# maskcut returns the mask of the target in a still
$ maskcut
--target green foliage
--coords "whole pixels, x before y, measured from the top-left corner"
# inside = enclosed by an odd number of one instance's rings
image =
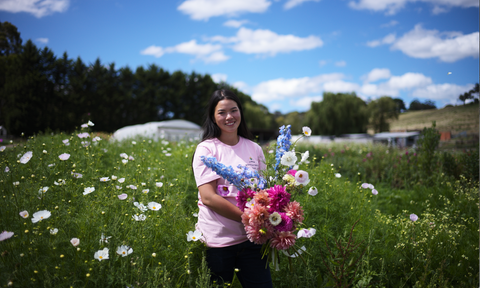
[[[323,135],[339,135],[349,133],[365,133],[368,120],[368,116],[365,102],[353,93],[338,93],[336,94],[325,92],[323,96],[323,102],[312,102],[310,110],[306,114],[306,124],[311,128],[314,135],[318,134]]]
[[[56,134],[31,137],[0,152],[0,176],[1,194],[0,225],[3,230],[15,232],[14,237],[0,241],[0,286],[5,286],[11,281],[15,287],[89,287],[96,286],[119,287],[210,287],[208,268],[205,263],[205,246],[199,242],[187,242],[185,233],[193,229],[197,220],[192,214],[197,211],[197,190],[191,168],[191,159],[196,143],[172,143],[138,139],[121,142],[96,141],[81,139],[75,134]],[[382,146],[343,146],[309,149],[311,156],[305,170],[309,172],[310,184],[318,189],[318,195],[312,196],[304,192],[295,195],[295,200],[301,203],[305,212],[304,228],[316,228],[316,235],[309,239],[301,238],[297,240],[298,247],[305,246],[304,261],[292,259],[291,271],[286,257],[281,257],[280,270],[271,269],[274,287],[329,287],[329,273],[320,256],[329,254],[324,238],[330,248],[338,243],[348,243],[350,232],[356,237],[351,243],[363,243],[350,259],[359,260],[351,268],[356,270],[352,287],[406,287],[436,285],[459,287],[479,286],[474,274],[478,271],[478,183],[461,176],[456,180],[441,176],[441,171],[434,170],[438,180],[431,185],[412,185],[407,189],[390,189],[390,182],[372,181],[379,193],[374,196],[370,189],[361,188],[366,166],[386,162],[384,168],[407,159],[406,152]],[[153,201],[163,204],[161,210],[144,212],[146,221],[134,221],[131,216],[143,213],[133,205],[133,200],[144,204]],[[31,215],[40,210],[51,211],[52,217],[32,224]],[[97,261],[93,253],[105,247],[110,249],[110,259]],[[133,247],[133,253],[125,257],[115,254],[116,248],[121,245]],[[33,156],[27,164],[20,164],[18,155],[27,151],[33,151]],[[340,167],[335,161],[341,155],[353,159],[342,162],[352,164]],[[98,242],[102,234],[111,237],[106,244]],[[82,195],[85,187],[96,187],[93,193]],[[70,153],[70,159],[63,161],[57,157],[63,153]],[[77,248],[69,242],[74,237],[81,239]],[[134,158],[123,164],[122,152]],[[420,217],[415,223],[409,220],[410,212]],[[24,220],[18,213],[25,210],[31,214]],[[128,195],[127,200],[119,200],[118,195],[124,193]],[[305,146],[297,145],[297,152],[306,151]],[[49,187],[47,192],[40,196],[39,189]],[[411,151],[407,156],[411,163],[415,157]],[[268,161],[274,161],[274,155],[266,153]],[[59,230],[55,236],[49,232],[54,227]],[[111,181],[101,182],[100,177],[109,177]],[[75,178],[72,173],[82,173],[82,178]],[[236,280],[230,287],[240,287]],[[370,152],[367,162],[361,160]],[[163,187],[157,187],[156,182],[163,182]],[[85,140],[93,142],[85,148]],[[320,151],[330,154],[322,158]],[[62,143],[69,138],[69,147]],[[352,169],[353,173],[347,173],[345,168]]]
[[[432,173],[436,164],[437,159],[435,151],[438,147],[440,139],[440,134],[435,128],[436,124],[434,120],[431,128],[424,128],[418,141],[417,140],[419,155],[419,168],[422,173],[421,177],[427,181],[432,181]]]
[[[380,132],[389,131],[389,125],[388,121],[391,119],[398,119],[399,111],[397,102],[391,98],[387,96],[383,96],[378,99],[374,100],[369,103],[367,107],[370,119],[369,123],[373,128],[375,132]]]
[[[409,110],[412,111],[423,110],[436,109],[435,103],[433,101],[429,100],[427,100],[423,103],[422,103],[418,100],[416,99],[412,101],[409,106]]]

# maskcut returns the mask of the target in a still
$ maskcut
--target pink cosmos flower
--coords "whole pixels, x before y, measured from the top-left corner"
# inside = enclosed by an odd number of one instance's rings
[[[373,195],[377,195],[378,193],[378,191],[376,189],[372,189],[372,193]]]
[[[274,248],[278,250],[285,250],[289,248],[295,244],[296,236],[289,231],[283,231],[276,234],[276,236],[271,239],[270,244],[271,248]]]
[[[418,216],[415,214],[411,214],[410,216],[410,220],[414,222],[418,220]]]
[[[7,239],[12,237],[14,234],[14,232],[2,231],[4,232],[0,233],[0,241],[3,241]]]
[[[72,238],[70,241],[71,244],[75,247],[79,245],[80,244],[80,240],[77,238]]]
[[[217,191],[219,195],[223,196],[227,196],[231,191],[229,190],[231,190],[229,186],[227,185],[218,185],[217,187]]]
[[[292,169],[288,171],[288,174],[293,175],[291,176],[295,177],[295,175],[297,172],[297,171]]]
[[[295,185],[301,185],[306,186],[310,181],[309,176],[307,172],[302,170],[298,170],[295,175],[295,179],[296,181]]]
[[[85,132],[83,133],[78,134],[76,135],[80,138],[86,138],[90,137],[89,133]]]
[[[62,153],[64,154],[59,155],[59,159],[64,161],[69,159],[70,158],[70,154],[66,153]]]
[[[308,229],[301,229],[297,234],[297,238],[303,238],[301,237],[308,238],[309,238],[316,234],[316,229],[312,228]]]
[[[118,198],[121,200],[125,200],[128,196],[128,195],[124,193],[119,195],[118,194]]]
[[[23,218],[28,218],[29,216],[29,215],[28,211],[24,210],[26,211],[22,211],[18,214]]]

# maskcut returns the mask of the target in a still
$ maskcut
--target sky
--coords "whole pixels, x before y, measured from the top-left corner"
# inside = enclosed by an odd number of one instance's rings
[[[407,107],[415,98],[421,102],[432,100],[439,109],[448,104],[461,105],[458,96],[471,89],[479,80],[479,0],[161,0],[128,1],[124,0],[0,0],[0,22],[8,21],[17,27],[24,42],[30,39],[40,48],[47,47],[60,57],[66,52],[70,59],[80,58],[89,65],[99,58],[104,65],[114,63],[117,69],[129,66],[132,70],[154,64],[172,73],[179,70],[185,73],[209,74],[218,84],[222,81],[234,86],[268,108],[270,112],[308,111],[312,101],[320,102],[324,92],[343,93],[354,92],[365,101],[374,100],[382,96],[403,99]]]

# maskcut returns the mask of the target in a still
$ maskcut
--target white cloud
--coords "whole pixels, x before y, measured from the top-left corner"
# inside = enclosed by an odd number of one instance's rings
[[[443,100],[453,100],[454,104],[457,100],[459,95],[464,93],[469,90],[475,85],[469,84],[464,86],[460,86],[455,84],[443,83],[445,84],[434,84],[419,88],[413,91],[412,95],[416,97],[428,99]]]
[[[416,25],[414,29],[408,32],[396,41],[391,47],[392,50],[399,50],[411,57],[418,58],[433,58],[438,57],[441,61],[448,62],[453,62],[468,57],[472,57],[477,58],[479,53],[479,32],[476,32],[464,35],[460,32],[447,32],[441,33],[436,30],[427,30],[422,28],[421,25]]]
[[[414,73],[408,72],[401,76],[394,76],[389,79],[387,83],[388,87],[395,89],[409,89],[417,87],[420,87],[428,85],[432,83],[432,79],[429,77],[427,77],[420,73]]]
[[[273,56],[279,53],[286,53],[294,51],[300,51],[314,49],[323,46],[323,41],[318,37],[313,35],[303,38],[292,35],[279,35],[269,30],[264,30],[260,29],[256,30],[252,30],[241,27],[237,33],[236,37],[230,38],[230,41],[235,42],[232,50],[248,54],[260,54]]]
[[[387,79],[391,77],[391,74],[389,69],[383,68],[374,68],[376,69],[372,69],[364,78],[366,78],[363,80],[367,83],[374,82],[381,79]]]
[[[143,55],[151,55],[158,58],[162,56],[166,53],[180,53],[192,55],[196,56],[196,59],[202,60],[206,63],[217,63],[225,61],[230,58],[223,53],[221,45],[207,44],[197,44],[196,40],[192,40],[188,42],[181,43],[175,46],[165,48],[153,45],[139,52]]]
[[[383,39],[377,40],[375,40],[367,42],[367,46],[372,47],[376,47],[385,44],[391,44],[395,41],[396,37],[394,33],[393,33],[386,35]]]
[[[225,26],[229,27],[238,28],[245,24],[249,22],[248,20],[229,20],[222,24]]]
[[[294,7],[299,5],[304,2],[312,1],[314,2],[318,2],[321,0],[288,0],[284,5],[284,9],[288,10]]]
[[[289,105],[299,107],[304,109],[307,110],[311,107],[311,103],[314,102],[320,102],[323,100],[323,96],[313,96],[311,97],[303,97],[299,99],[293,99],[289,101]]]
[[[346,82],[341,80],[335,80],[337,81],[332,81],[326,82],[323,86],[324,91],[328,92],[337,93],[349,93],[357,91],[361,88],[360,87],[359,85],[355,83]]]
[[[48,38],[38,38],[34,41],[44,44],[47,44],[49,40]]]
[[[217,74],[212,74],[211,77],[212,79],[215,83],[226,82],[228,76],[225,74],[219,73],[215,73]]]
[[[56,12],[65,12],[68,8],[70,0],[2,0],[0,3],[0,10],[1,10],[13,13],[24,12],[32,14],[36,17],[39,18],[52,14]]]
[[[177,9],[185,14],[189,15],[193,20],[207,20],[211,17],[222,16],[234,16],[243,13],[262,13],[266,11],[271,4],[271,2],[266,0],[231,0],[227,1],[223,0],[185,0]]]
[[[231,85],[237,89],[243,92],[243,93],[250,94],[251,89],[250,88],[248,84],[242,81],[238,81],[231,84]]]
[[[399,22],[395,20],[392,20],[389,22],[381,25],[380,27],[384,28],[396,26]]]
[[[399,76],[391,76],[387,81],[378,84],[366,83],[363,84],[358,91],[362,95],[372,97],[386,96],[395,97],[399,96],[401,91],[416,89],[425,87],[432,84],[432,79],[420,73],[415,73],[409,72]],[[374,69],[367,75],[367,80],[369,76],[373,79],[380,77],[384,78],[391,72],[387,69]]]
[[[378,12],[384,11],[387,15],[391,15],[395,14],[405,7],[407,3],[412,2],[424,2],[434,4],[433,13],[441,11],[453,7],[460,7],[464,8],[473,7],[479,7],[479,3],[478,0],[415,0],[359,0],[357,1],[350,1],[349,6],[354,9],[363,10],[361,9],[372,10]]]
[[[340,67],[345,67],[346,66],[346,62],[342,60],[343,61],[339,61],[335,63],[335,66]]]
[[[327,61],[325,60],[320,60],[319,63],[320,68],[321,67],[327,64]]]
[[[286,98],[306,96],[313,94],[317,94],[322,91],[324,83],[334,81],[340,80],[345,76],[340,73],[333,73],[331,74],[324,74],[313,77],[309,77],[285,79],[281,78],[265,81],[260,83],[253,88],[252,97],[255,101],[261,102],[267,102],[275,100],[281,100]]]

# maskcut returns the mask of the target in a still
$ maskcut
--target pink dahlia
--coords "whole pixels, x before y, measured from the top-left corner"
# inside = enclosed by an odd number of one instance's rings
[[[245,230],[247,234],[248,239],[256,244],[264,244],[271,238],[274,233],[273,229],[274,228],[269,225],[267,225],[264,227],[245,226]]]
[[[285,214],[287,213],[280,212],[281,217],[282,221],[276,226],[275,227],[276,230],[281,231],[291,231],[293,227],[293,221]]]
[[[287,192],[286,191],[284,186],[276,185],[273,186],[275,187],[271,187],[267,189],[267,191],[271,200],[271,202],[269,212],[272,213],[276,211],[278,212],[283,210],[286,207],[290,200],[291,195]]]
[[[304,219],[303,215],[304,213],[303,208],[301,207],[299,202],[295,201],[293,201],[288,204],[284,211],[285,211],[287,216],[291,218],[294,222],[299,223],[301,223]]]
[[[237,207],[241,209],[243,212],[245,209],[246,203],[252,199],[254,198],[255,193],[256,192],[248,188],[246,188],[239,191],[236,197],[237,205]]]
[[[244,214],[248,214],[249,216],[249,225],[256,226],[263,226],[266,221],[267,223],[270,215],[266,207],[259,205],[254,205],[254,207],[250,209],[247,209],[250,211],[246,212],[245,210]]]
[[[278,233],[272,238],[270,242],[270,246],[278,250],[285,250],[291,247],[295,244],[296,236],[289,231],[283,231]]]
[[[262,191],[257,192],[254,196],[255,203],[260,205],[266,207],[270,205],[270,201],[269,194],[264,190],[260,190]]]

